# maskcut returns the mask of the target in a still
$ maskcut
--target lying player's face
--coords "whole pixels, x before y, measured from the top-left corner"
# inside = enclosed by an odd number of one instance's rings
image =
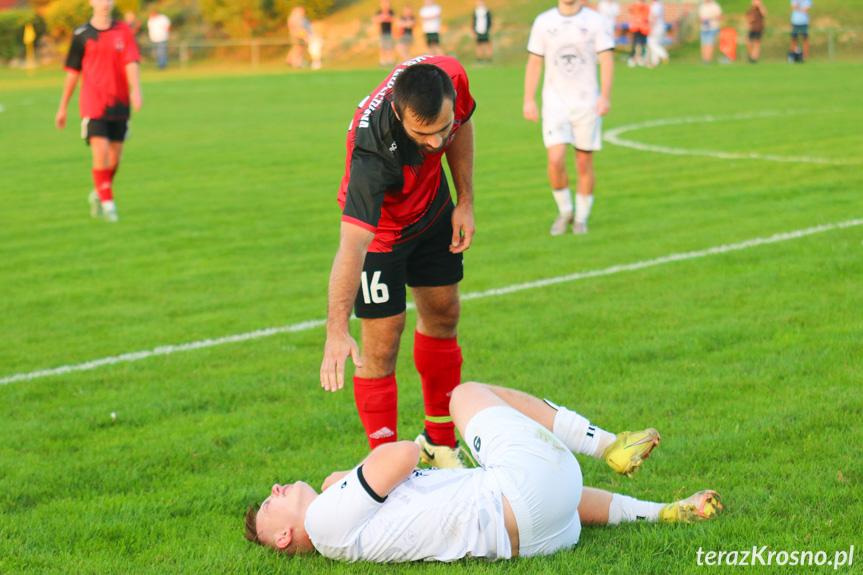
[[[284,549],[291,541],[291,531],[303,525],[307,508],[317,495],[314,489],[303,481],[287,485],[275,484],[271,490],[271,494],[261,505],[256,517],[256,524],[259,540],[266,545],[279,549]]]
[[[417,145],[420,149],[429,154],[442,152],[454,125],[454,102],[445,97],[441,110],[437,118],[433,121],[424,123],[415,117],[410,108],[405,108],[402,124],[407,134]]]
[[[110,16],[114,6],[114,0],[90,0],[90,4],[94,11],[95,15],[103,17]]]

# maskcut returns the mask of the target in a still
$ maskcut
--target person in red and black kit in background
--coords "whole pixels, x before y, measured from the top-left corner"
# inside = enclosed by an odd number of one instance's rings
[[[395,368],[401,335],[405,327],[406,285],[411,287],[418,315],[414,344],[414,360],[422,381],[425,409],[425,430],[418,438],[424,460],[438,467],[464,467],[448,405],[451,392],[461,381],[462,354],[456,338],[460,309],[458,285],[463,276],[463,252],[469,248],[474,234],[473,192],[474,134],[471,118],[476,105],[470,93],[466,71],[455,58],[444,56],[422,56],[398,66],[382,84],[359,104],[348,132],[346,170],[338,196],[342,210],[340,242],[329,281],[327,335],[321,371],[321,386],[328,391],[342,389],[348,355],[357,367],[353,380],[356,404],[371,447],[397,440],[397,391]],[[362,322],[362,357],[348,327],[352,307]],[[453,204],[441,161],[445,153],[457,193],[457,205]]]
[[[117,212],[113,197],[113,183],[128,130],[130,107],[137,111],[141,108],[142,100],[139,76],[139,50],[127,23],[111,19],[115,0],[90,0],[93,16],[88,23],[75,30],[65,65],[67,74],[55,123],[59,130],[66,126],[68,104],[77,85],[79,76],[83,73],[80,106],[82,121],[82,136],[91,147],[93,158],[92,172],[95,188],[90,194],[91,214],[95,217],[103,216],[106,221],[117,221]]]

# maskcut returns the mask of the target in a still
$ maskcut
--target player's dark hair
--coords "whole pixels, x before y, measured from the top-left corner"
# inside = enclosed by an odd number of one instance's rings
[[[259,509],[259,505],[252,505],[247,510],[245,517],[245,536],[248,540],[263,546],[263,544],[258,537],[256,521],[257,512]]]
[[[399,117],[404,118],[405,110],[409,108],[413,116],[423,125],[433,122],[439,116],[445,97],[455,103],[456,93],[451,78],[445,71],[434,65],[421,63],[409,66],[396,78],[392,94],[394,107]]]

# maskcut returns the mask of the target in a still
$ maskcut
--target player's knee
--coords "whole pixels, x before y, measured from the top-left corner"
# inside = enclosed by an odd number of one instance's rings
[[[588,156],[579,156],[576,163],[577,170],[580,175],[589,175],[593,170],[593,166],[592,157]]]
[[[475,382],[464,382],[456,387],[451,393],[450,404],[449,403],[451,413],[460,405],[464,404],[467,397],[475,393],[478,387],[483,385]]]

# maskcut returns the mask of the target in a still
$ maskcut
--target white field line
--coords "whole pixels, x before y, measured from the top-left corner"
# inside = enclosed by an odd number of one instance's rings
[[[819,233],[863,225],[863,218],[832,224],[828,224],[791,232],[781,233],[765,238],[758,238],[701,250],[674,254],[653,259],[627,264],[617,265],[602,269],[543,279],[480,292],[472,292],[461,295],[463,301],[503,295],[552,285],[648,268],[675,262],[689,260],[796,239]],[[279,334],[301,332],[326,325],[326,319],[317,319],[286,326],[263,329],[241,334],[176,345],[167,345],[144,351],[133,352],[77,364],[8,376],[0,378],[0,385],[72,372],[92,370],[103,366],[136,361],[155,356],[163,356],[175,353],[218,346],[225,344],[252,340]],[[409,310],[416,307],[412,304],[408,304]]]
[[[805,156],[786,156],[771,154],[723,152],[711,150],[689,149],[647,144],[619,137],[624,133],[635,130],[664,126],[699,123],[707,123],[769,117],[775,117],[791,115],[796,112],[772,112],[768,111],[724,116],[716,116],[688,117],[652,120],[627,125],[608,130],[603,137],[604,141],[621,146],[644,151],[676,155],[704,156],[722,159],[733,159],[756,160],[790,163],[803,163],[833,165],[860,165],[861,161],[847,160],[836,160]]]

